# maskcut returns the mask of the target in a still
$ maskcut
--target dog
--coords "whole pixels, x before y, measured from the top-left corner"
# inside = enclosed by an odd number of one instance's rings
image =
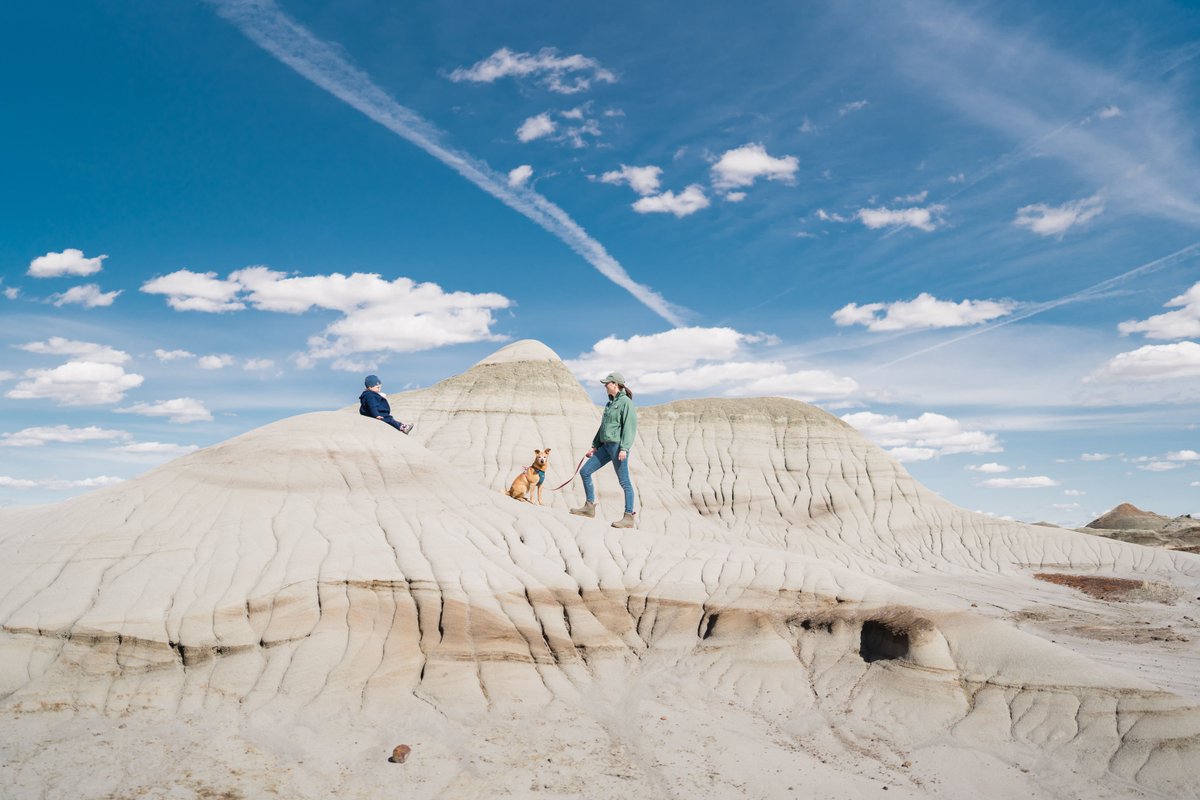
[[[536,491],[538,504],[543,504],[542,497],[543,484],[545,480],[545,472],[551,450],[548,448],[544,451],[535,449],[535,457],[532,464],[525,468],[514,480],[507,494],[514,499],[532,503],[534,488]]]

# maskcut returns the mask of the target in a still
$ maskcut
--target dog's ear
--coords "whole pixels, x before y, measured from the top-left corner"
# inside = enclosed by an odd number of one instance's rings
[[[543,451],[535,449],[535,456],[537,455],[541,455],[541,452]]]
[[[545,455],[549,455],[551,451],[548,447],[545,451]]]

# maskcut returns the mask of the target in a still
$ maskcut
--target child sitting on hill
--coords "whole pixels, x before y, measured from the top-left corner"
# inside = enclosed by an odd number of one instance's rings
[[[389,403],[381,389],[382,384],[379,377],[375,375],[368,375],[364,382],[366,389],[360,394],[360,414],[381,420],[407,435],[413,428],[413,424],[399,422],[392,417]]]

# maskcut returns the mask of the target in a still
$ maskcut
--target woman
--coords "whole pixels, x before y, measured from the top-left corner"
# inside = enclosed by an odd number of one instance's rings
[[[625,513],[621,519],[612,523],[613,528],[635,528],[634,494],[629,474],[629,454],[636,432],[636,410],[632,402],[633,393],[624,384],[624,377],[615,371],[602,380],[609,398],[605,407],[599,428],[593,439],[592,446],[584,456],[588,459],[580,471],[585,491],[586,501],[582,507],[570,510],[572,514],[590,517],[595,517],[595,497],[591,474],[612,461],[625,496]]]

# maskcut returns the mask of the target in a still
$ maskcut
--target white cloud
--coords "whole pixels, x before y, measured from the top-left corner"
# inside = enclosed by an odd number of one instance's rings
[[[1200,452],[1193,450],[1182,450],[1170,452],[1165,456],[1168,461],[1200,461]]]
[[[183,424],[202,421],[209,421],[213,419],[211,412],[200,401],[187,397],[182,397],[156,403],[139,403],[127,408],[114,409],[118,413],[135,413],[141,415],[155,417],[168,417],[171,422]]]
[[[847,217],[834,213],[827,212],[823,209],[819,209],[816,213],[817,218],[822,221],[829,221],[841,223],[844,223],[853,221],[854,217]]]
[[[189,454],[199,449],[197,445],[182,445],[171,443],[149,442],[139,442],[110,448],[111,451],[137,455],[168,456],[177,456]]]
[[[759,177],[791,184],[795,183],[795,175],[799,167],[799,160],[791,155],[778,158],[769,156],[762,144],[752,143],[726,151],[712,167],[713,184],[717,189],[724,190],[751,186]]]
[[[45,479],[33,480],[12,478],[7,476],[0,476],[0,487],[25,489],[40,488],[55,490],[66,490],[78,488],[99,488],[116,484],[121,482],[125,479],[111,476],[102,476],[77,480]]]
[[[1030,476],[1028,477],[1002,478],[995,478],[982,481],[978,485],[985,488],[1018,489],[1045,488],[1059,486],[1060,482],[1046,476]]]
[[[864,99],[848,103],[839,108],[838,112],[840,116],[844,116],[849,113],[860,110],[867,107],[870,102]]]
[[[1082,453],[1079,460],[1086,462],[1100,462],[1112,458],[1112,454],[1102,453]]]
[[[515,188],[526,184],[532,175],[533,171],[531,165],[521,165],[508,172],[508,186]]]
[[[249,371],[262,371],[270,369],[276,364],[272,359],[256,359],[252,358],[246,360],[243,365],[243,369]]]
[[[1097,117],[1101,119],[1109,119],[1122,116],[1123,112],[1117,105],[1109,105],[1099,110],[1096,114]]]
[[[980,431],[965,430],[959,421],[936,413],[926,412],[915,418],[903,420],[893,415],[885,415],[872,412],[859,412],[845,415],[841,419],[884,448],[913,448],[934,450],[933,455],[947,455],[963,453],[980,453],[1003,452],[997,436]],[[912,456],[911,452],[902,450],[901,456]]]
[[[724,195],[724,197],[727,201],[736,203],[743,201],[747,197],[747,193],[743,192],[729,192]]]
[[[242,288],[235,280],[217,280],[215,272],[197,273],[183,269],[157,278],[143,284],[140,291],[151,294],[162,294],[167,296],[168,303],[173,309],[181,311],[196,311],[213,313],[245,309],[245,304],[236,298]]]
[[[1002,473],[1010,471],[1010,468],[995,462],[991,462],[979,465],[968,465],[965,469],[986,473]]]
[[[1084,224],[1104,212],[1104,204],[1099,194],[1091,197],[1069,202],[1061,206],[1054,207],[1041,203],[1026,206],[1019,208],[1014,223],[1042,236],[1061,236],[1073,226]]]
[[[69,248],[59,253],[51,252],[33,259],[30,263],[27,274],[40,278],[49,278],[69,275],[76,276],[86,276],[99,272],[102,268],[102,262],[108,255],[102,255],[91,258],[86,258],[81,250]]]
[[[893,201],[899,203],[911,204],[916,203],[924,203],[928,195],[928,190],[924,190],[920,192],[913,194],[895,197]]]
[[[1072,503],[1052,504],[1053,508],[1061,510],[1077,510],[1081,508],[1081,504],[1074,502]]]
[[[234,287],[234,291],[220,302],[223,306],[286,313],[302,313],[315,308],[340,311],[345,316],[328,325],[321,334],[308,338],[309,352],[300,358],[300,366],[311,366],[315,360],[342,358],[357,352],[413,352],[453,344],[480,341],[498,341],[504,337],[490,333],[493,309],[509,307],[510,301],[501,295],[489,293],[445,292],[435,283],[418,283],[403,277],[390,281],[371,273],[294,276],[260,266],[234,271],[227,280],[214,282]],[[189,297],[177,296],[182,306],[192,308]]]
[[[1153,316],[1141,321],[1127,321],[1119,324],[1118,328],[1121,334],[1142,333],[1152,339],[1177,339],[1191,337],[1200,337],[1200,281],[1186,292],[1165,303],[1164,307],[1181,307],[1180,310]]]
[[[816,125],[813,124],[807,116],[805,116],[801,125],[799,126],[798,131],[805,134],[814,133],[818,130]]]
[[[953,184],[959,184],[964,183],[966,179],[964,173],[960,172],[959,173],[949,176],[947,180]]]
[[[112,364],[123,364],[130,360],[128,353],[101,344],[65,339],[67,338],[55,336],[44,342],[33,342],[13,346],[19,349],[36,354],[60,355],[71,356],[83,361]]]
[[[527,118],[518,128],[516,132],[518,138],[521,142],[526,143],[549,135],[555,132],[558,124],[544,111],[543,113]]]
[[[796,371],[781,361],[756,361],[745,358],[747,345],[778,343],[774,337],[760,334],[744,334],[730,328],[691,328],[674,329],[656,334],[620,339],[612,335],[596,343],[591,351],[565,363],[583,382],[592,383],[614,369],[623,372],[630,387],[639,393],[688,392],[702,390],[709,394],[722,393],[728,396],[778,395],[807,400],[844,396],[858,387],[852,380],[816,370]]]
[[[24,371],[24,379],[5,395],[14,399],[49,399],[63,406],[111,404],[122,400],[126,392],[141,385],[144,380],[143,376],[125,372],[121,366],[111,363],[99,363],[92,361],[70,361],[53,369],[32,369]]]
[[[48,442],[63,443],[77,443],[91,441],[106,441],[130,439],[131,435],[125,431],[100,428],[96,426],[73,428],[67,425],[58,425],[50,427],[31,427],[12,433],[0,434],[0,446],[11,447],[41,447]]]
[[[624,340],[611,335],[597,342],[590,351],[577,358],[564,361],[569,368],[587,381],[598,380],[611,370],[629,372],[635,365],[644,372],[660,371],[689,368],[705,360],[727,361],[739,354],[743,345],[762,341],[761,337],[742,333],[727,327],[706,328],[698,327],[684,327],[648,335],[636,335]]]
[[[660,177],[663,171],[660,167],[651,165],[643,166],[629,166],[621,163],[620,169],[603,173],[599,179],[603,183],[616,185],[627,184],[638,194],[644,196],[653,194],[659,190],[660,184]]]
[[[1148,463],[1139,465],[1136,469],[1152,472],[1163,472],[1183,468],[1185,464],[1174,462],[1152,461]]]
[[[888,454],[897,461],[904,463],[908,463],[931,460],[938,455],[938,450],[931,448],[910,447],[906,446],[900,446],[891,448],[887,450]]]
[[[155,349],[154,354],[160,361],[165,362],[187,358],[195,358],[194,354],[188,351],[179,349],[169,351],[162,349]]]
[[[732,396],[781,396],[808,402],[832,398],[845,397],[858,389],[858,383],[849,377],[838,376],[831,372],[823,370],[802,370],[789,372],[783,363],[773,363],[777,373],[753,380],[743,385],[727,390],[724,394]]]
[[[678,218],[686,216],[708,207],[711,203],[698,184],[691,184],[678,195],[671,191],[667,191],[659,195],[643,197],[635,202],[632,207],[637,213],[672,213]]]
[[[234,360],[232,356],[227,354],[213,354],[200,357],[198,361],[198,365],[201,369],[210,370],[220,369],[233,364]]]
[[[874,303],[861,306],[853,302],[833,313],[832,318],[838,326],[863,325],[875,332],[957,327],[980,324],[1009,314],[1018,306],[1014,301],[965,300],[958,303],[938,299],[927,293],[922,293],[910,301],[899,301],[892,303]]]
[[[7,381],[12,379],[15,377],[15,373],[9,372],[11,371],[0,370],[0,381]]]
[[[555,48],[544,48],[534,54],[501,48],[491,55],[468,68],[457,68],[450,73],[449,79],[455,82],[491,83],[505,77],[532,78],[551,91],[563,94],[572,94],[589,89],[593,81],[607,83],[615,83],[617,79],[615,74],[601,67],[597,60],[580,55],[560,56]]]
[[[87,284],[73,287],[65,292],[52,295],[50,299],[57,308],[67,304],[78,304],[88,308],[111,306],[116,297],[123,293],[121,289],[110,292],[102,292],[97,284]]]
[[[1068,489],[1064,490],[1063,494],[1067,496],[1084,496],[1088,493],[1085,491]]]
[[[1200,343],[1186,341],[1168,345],[1147,345],[1133,351],[1117,354],[1084,381],[1125,380],[1145,381],[1200,377]]]
[[[915,207],[891,209],[886,207],[872,208],[861,208],[854,217],[870,229],[911,227],[928,233],[943,225],[942,215],[946,207],[937,203],[927,207]]]

